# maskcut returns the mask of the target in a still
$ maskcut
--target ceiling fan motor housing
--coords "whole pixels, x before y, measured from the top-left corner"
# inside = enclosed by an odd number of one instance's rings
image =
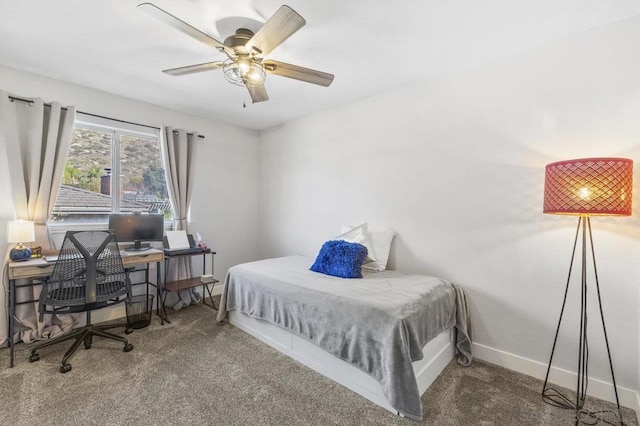
[[[232,49],[236,54],[240,55],[249,53],[245,47],[248,41],[252,38],[254,34],[251,30],[243,28],[239,28],[233,35],[227,37],[224,41],[224,45]]]

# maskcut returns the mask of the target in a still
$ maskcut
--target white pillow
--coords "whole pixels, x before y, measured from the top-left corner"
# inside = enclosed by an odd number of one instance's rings
[[[396,234],[395,231],[389,229],[385,231],[374,231],[369,233],[373,244],[374,251],[376,255],[376,260],[371,262],[366,263],[361,267],[372,270],[381,271],[386,269],[389,256],[391,243]]]
[[[374,247],[367,228],[367,224],[366,222],[356,227],[343,226],[342,229],[343,233],[333,238],[336,240],[343,240],[349,242],[361,244],[367,248],[368,253],[365,262],[371,262],[376,260]]]

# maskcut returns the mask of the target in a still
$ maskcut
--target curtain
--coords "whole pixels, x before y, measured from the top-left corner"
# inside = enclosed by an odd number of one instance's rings
[[[197,132],[188,133],[183,129],[174,129],[170,126],[163,126],[161,147],[168,192],[174,215],[174,230],[184,230],[188,232],[188,225],[187,221],[194,181],[195,169]],[[182,307],[199,301],[199,295],[192,289],[180,291],[177,295],[171,293],[167,295],[166,306],[172,306],[176,310]],[[191,277],[190,259],[186,256],[170,262],[167,280],[183,279]]]
[[[41,245],[43,250],[54,249],[47,226],[47,220],[54,206],[66,159],[71,141],[76,110],[74,106],[63,107],[57,101],[46,105],[41,98],[33,98],[26,102],[12,99],[9,93],[0,90],[0,136],[4,141],[9,162],[9,173],[16,218],[34,221],[36,245]],[[16,305],[16,335],[12,338],[29,342],[34,339],[49,337],[71,328],[77,320],[77,316],[45,317],[45,323],[38,323],[36,303]],[[36,299],[39,293],[39,287],[29,287],[17,290],[16,300]],[[0,345],[7,344],[6,325],[0,331]],[[6,309],[6,291],[3,296],[1,311]],[[6,289],[8,278],[4,273],[3,281]],[[3,313],[2,318],[8,317]]]

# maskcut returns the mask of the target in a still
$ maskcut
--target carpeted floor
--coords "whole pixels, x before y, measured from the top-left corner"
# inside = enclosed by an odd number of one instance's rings
[[[71,361],[74,369],[65,375],[58,372],[60,359],[68,347],[66,343],[42,350],[40,362],[28,363],[29,347],[19,343],[15,368],[8,369],[8,350],[0,350],[0,424],[15,425],[51,424],[56,425],[153,425],[158,424],[219,425],[456,425],[573,425],[573,413],[544,404],[540,398],[541,381],[477,360],[469,367],[462,367],[453,362],[449,365],[422,398],[425,414],[424,422],[416,422],[398,417],[274,350],[230,325],[219,326],[214,323],[215,311],[199,304],[171,314],[172,323],[161,326],[155,316],[150,327],[136,331],[128,337],[135,347],[132,352],[124,353],[120,344],[96,338],[91,350],[81,350]],[[625,424],[637,425],[635,412],[624,409]],[[589,399],[588,404],[593,411],[612,405]]]

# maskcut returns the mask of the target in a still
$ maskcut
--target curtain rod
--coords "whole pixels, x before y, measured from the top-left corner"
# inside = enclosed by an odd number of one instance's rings
[[[127,124],[130,124],[145,127],[157,130],[161,130],[159,127],[138,123],[113,118],[95,114],[81,111],[76,111],[76,113],[109,120]],[[9,97],[10,101],[18,101],[25,102],[33,106],[33,100],[29,99],[22,98],[10,95]],[[206,136],[199,134],[198,137],[204,139]],[[45,106],[52,106],[48,103],[44,103]],[[63,110],[66,110],[68,108],[62,107]],[[193,133],[186,133],[189,135],[193,135]]]

